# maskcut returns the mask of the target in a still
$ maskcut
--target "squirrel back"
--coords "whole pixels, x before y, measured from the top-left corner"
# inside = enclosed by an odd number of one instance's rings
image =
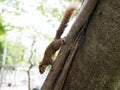
[[[76,6],[74,5],[70,5],[66,10],[64,13],[64,15],[59,27],[58,28],[57,32],[56,33],[55,39],[57,39],[61,38],[61,36],[63,33],[65,29],[65,26],[66,28],[68,21],[69,23],[70,18],[74,11],[75,9],[76,11]]]

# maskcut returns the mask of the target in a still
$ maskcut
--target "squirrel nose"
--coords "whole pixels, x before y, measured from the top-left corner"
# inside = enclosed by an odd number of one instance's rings
[[[39,71],[42,75],[44,71],[40,69]]]

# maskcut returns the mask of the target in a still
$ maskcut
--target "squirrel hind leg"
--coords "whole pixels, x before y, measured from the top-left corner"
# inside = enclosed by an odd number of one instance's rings
[[[59,38],[61,39],[56,39],[54,42],[54,48],[56,51],[62,46],[60,45],[65,45],[66,39],[64,37],[63,39]]]

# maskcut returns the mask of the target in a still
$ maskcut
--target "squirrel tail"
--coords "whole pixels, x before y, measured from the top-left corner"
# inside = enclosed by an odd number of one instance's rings
[[[62,33],[63,35],[64,30],[67,25],[68,21],[69,23],[70,18],[74,11],[74,9],[75,11],[77,7],[74,5],[70,5],[66,10],[64,13],[64,15],[60,25],[56,33],[55,39],[57,39],[61,38]]]

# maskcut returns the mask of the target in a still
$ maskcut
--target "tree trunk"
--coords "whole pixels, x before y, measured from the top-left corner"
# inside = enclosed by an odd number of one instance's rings
[[[80,11],[80,13],[67,37],[67,44],[63,46],[60,52],[53,68],[53,71],[50,72],[41,90],[120,90],[120,13],[120,0],[84,0],[84,2]]]

